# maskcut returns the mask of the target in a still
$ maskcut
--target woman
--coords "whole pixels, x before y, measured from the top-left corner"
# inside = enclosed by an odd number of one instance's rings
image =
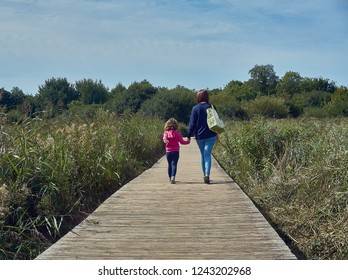
[[[215,143],[217,139],[217,133],[210,130],[207,123],[207,114],[206,110],[212,106],[209,102],[209,95],[207,91],[203,89],[197,92],[196,99],[197,104],[193,107],[191,112],[189,125],[188,138],[194,135],[197,143],[200,150],[201,156],[201,161],[202,169],[204,177],[204,182],[208,184],[210,183],[211,157],[212,150]]]

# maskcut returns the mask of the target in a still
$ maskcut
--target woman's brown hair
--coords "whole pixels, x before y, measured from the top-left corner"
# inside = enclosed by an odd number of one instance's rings
[[[197,103],[205,102],[209,102],[209,95],[207,91],[208,90],[202,89],[197,92],[196,99]]]

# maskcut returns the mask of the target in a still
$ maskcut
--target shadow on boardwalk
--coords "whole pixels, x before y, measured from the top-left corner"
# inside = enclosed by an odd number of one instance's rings
[[[214,160],[211,174],[212,184],[204,185],[200,168],[200,157],[197,146],[193,141],[190,145],[181,147],[176,185],[169,184],[167,176],[167,162],[163,156],[153,167],[127,184],[109,198],[87,218],[61,239],[36,258],[39,259],[194,259],[296,259],[290,250],[250,200]]]

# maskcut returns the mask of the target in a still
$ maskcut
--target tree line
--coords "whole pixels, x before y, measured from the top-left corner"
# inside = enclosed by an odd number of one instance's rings
[[[44,84],[39,86],[38,93],[34,96],[24,94],[20,88],[15,87],[10,91],[0,87],[0,106],[2,113],[6,115],[8,120],[18,122],[25,118],[36,115],[51,118],[66,112],[79,112],[91,116],[98,108],[102,107],[119,115],[127,113],[142,113],[148,115],[154,115],[164,119],[174,116],[181,122],[187,122],[192,107],[195,103],[195,91],[179,85],[172,89],[164,87],[155,87],[148,81],[134,82],[127,87],[119,82],[113,89],[108,89],[100,80],[84,79],[71,83],[65,78],[50,78]],[[303,77],[297,72],[289,71],[285,73],[283,77],[278,77],[272,64],[256,65],[249,71],[250,78],[246,81],[231,80],[223,88],[209,89],[211,94],[211,102],[217,106],[220,113],[226,117],[233,118],[248,119],[259,115],[267,117],[278,118],[306,116],[315,117],[333,117],[348,116],[348,88],[344,86],[337,86],[335,82],[322,77],[316,78]]]

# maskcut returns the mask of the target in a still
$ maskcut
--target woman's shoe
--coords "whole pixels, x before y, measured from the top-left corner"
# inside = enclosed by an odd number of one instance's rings
[[[210,184],[210,177],[208,175],[204,176],[203,180],[204,178],[204,183],[209,184]]]
[[[171,184],[175,184],[175,177],[171,177],[170,182]]]

